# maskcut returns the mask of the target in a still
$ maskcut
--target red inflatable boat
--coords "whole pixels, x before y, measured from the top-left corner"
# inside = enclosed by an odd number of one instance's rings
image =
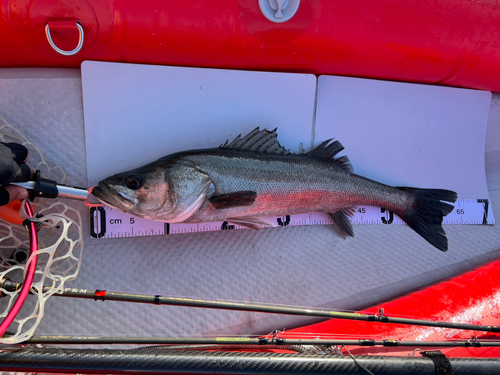
[[[432,1],[306,0],[242,0],[220,1],[152,0],[144,2],[103,0],[2,0],[1,5],[0,32],[0,67],[78,67],[85,60],[183,66],[339,75],[435,84],[500,92],[500,2],[496,0],[459,1],[453,0]],[[500,324],[500,260],[442,283],[366,310],[359,313],[415,318],[431,320],[496,326]],[[448,357],[500,357],[500,348],[475,345],[480,340],[498,340],[498,334],[480,332],[332,319],[278,334],[277,339],[285,339],[305,333],[322,338],[363,338],[367,340],[386,340],[388,344],[379,346],[359,345],[345,346],[354,355],[371,355],[408,356],[415,349],[397,346],[397,341],[465,341],[461,348],[438,348]],[[233,368],[228,373],[241,373]]]
[[[500,92],[500,40],[498,28],[500,21],[500,6],[496,0],[467,1],[449,0],[394,1],[302,0],[294,14],[284,23],[271,22],[263,13],[258,0],[217,1],[201,0],[194,2],[179,0],[141,2],[104,0],[3,0],[1,4],[0,33],[0,67],[79,67],[83,60],[95,60],[170,65],[329,74],[439,84]],[[64,51],[72,51],[79,45],[79,34],[83,34],[83,44],[79,52],[71,56],[60,55],[48,42],[46,28],[52,37],[54,46]],[[285,16],[296,0],[286,0],[283,4]]]
[[[359,312],[361,313],[405,317],[460,323],[480,324],[494,327],[500,323],[500,261],[496,261],[451,279],[399,298]],[[340,320],[333,319],[320,323],[306,326],[285,332],[278,337],[284,337],[307,333],[329,333],[328,337],[346,338],[361,337],[371,340],[378,339],[393,341],[465,341],[470,343],[469,347],[449,348],[444,347],[438,348],[449,357],[500,357],[500,348],[489,348],[474,347],[475,340],[498,340],[498,333],[494,333],[426,327],[409,327],[404,325]],[[407,356],[413,351],[406,348],[393,345],[389,342],[387,346],[372,347],[360,346],[349,347],[352,354],[387,355],[396,355]],[[424,343],[418,347],[423,350],[436,350],[425,347]]]

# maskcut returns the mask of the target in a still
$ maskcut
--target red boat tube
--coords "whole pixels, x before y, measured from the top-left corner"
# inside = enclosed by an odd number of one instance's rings
[[[219,1],[201,0],[194,2],[153,0],[145,2],[105,0],[2,0],[0,24],[0,67],[79,67],[83,60],[94,60],[169,65],[332,74],[459,86],[500,92],[500,6],[497,0],[462,1],[458,0],[383,1],[361,0],[302,0],[292,18],[282,23],[271,22],[261,12],[258,0]],[[72,56],[62,55],[49,45],[46,30],[48,30],[55,46],[63,51],[74,52],[82,41],[81,49]]]
[[[366,314],[384,314],[391,317],[417,317],[423,319],[495,326],[500,325],[500,259],[494,262],[433,286],[359,312]],[[287,331],[279,337],[294,337],[298,334],[312,334],[321,337],[322,333],[328,333],[328,338],[338,337],[345,338],[353,337],[380,340],[384,339],[395,340],[415,341],[476,340],[492,340],[499,341],[499,334],[426,327],[411,327],[395,324],[370,323],[358,321],[346,321],[333,319],[321,323],[310,325]],[[442,352],[451,357],[500,357],[500,348],[443,348]],[[391,348],[383,347],[351,347],[350,351],[354,354],[383,355],[398,355],[408,356],[408,348],[398,347]]]

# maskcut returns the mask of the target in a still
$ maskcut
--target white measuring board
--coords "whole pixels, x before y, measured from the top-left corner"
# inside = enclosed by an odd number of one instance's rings
[[[346,149],[339,155],[348,155],[356,174],[393,186],[449,189],[457,192],[460,199],[489,199],[485,170],[485,140],[491,101],[491,92],[436,86],[330,76],[320,76],[318,80],[317,110],[314,133],[316,146],[325,139],[336,137]]]
[[[246,134],[258,126],[270,129],[279,128],[278,140],[293,152],[310,147],[312,140],[311,127],[315,105],[316,76],[309,74],[274,73],[127,64],[85,61],[82,65],[82,80],[87,166],[88,184],[92,186],[102,179],[116,173],[135,168],[171,153],[191,149],[218,147],[228,139],[232,140],[240,134]]]
[[[340,77],[322,76],[318,78],[316,117],[315,112],[316,79],[313,75],[236,71],[92,62],[85,62],[82,67],[87,162],[89,186],[110,175],[137,167],[165,155],[182,150],[216,147],[240,134],[245,134],[257,126],[278,129],[279,140],[283,146],[296,153],[302,148],[306,150],[326,139],[336,138],[347,148],[342,154],[348,155],[357,174],[391,185],[450,189],[458,192],[459,198],[454,211],[444,219],[444,224],[494,224],[494,216],[488,203],[489,199],[484,169],[484,141],[492,93],[470,90]],[[93,235],[97,237],[118,237],[180,233],[241,228],[230,223],[167,224],[134,219],[114,209],[105,208],[93,212]],[[359,207],[352,220],[356,224],[400,224],[402,219],[373,207]],[[303,225],[330,224],[329,215],[312,214],[271,219],[279,225]],[[103,209],[107,222],[102,221]]]

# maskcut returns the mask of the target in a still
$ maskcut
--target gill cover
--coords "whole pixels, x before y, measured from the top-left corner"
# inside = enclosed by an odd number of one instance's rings
[[[164,211],[161,216],[157,216],[156,220],[167,221],[165,222],[176,223],[185,221],[197,211],[205,201],[212,181],[208,175],[191,165],[187,165],[181,162],[176,164],[170,169],[165,169],[165,178],[169,188],[169,196],[172,206],[170,212]]]

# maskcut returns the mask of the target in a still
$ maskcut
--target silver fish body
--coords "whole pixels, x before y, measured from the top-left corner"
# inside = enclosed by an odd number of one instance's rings
[[[242,191],[251,191],[257,193],[253,204],[223,208],[218,208],[207,199],[196,212],[185,221],[190,223],[218,221],[239,217],[267,217],[317,212],[329,213],[348,209],[357,205],[372,205],[385,207],[395,212],[401,212],[407,205],[411,194],[348,172],[331,162],[305,155],[266,155],[256,158],[254,153],[242,150],[215,150],[182,155],[182,159],[197,165],[196,169],[209,176],[215,188],[212,196],[219,196]]]
[[[353,236],[352,227],[347,217],[354,207],[361,205],[371,205],[385,208],[401,216],[406,222],[429,242],[443,251],[447,251],[447,240],[441,225],[442,219],[454,207],[441,201],[455,202],[457,194],[448,190],[404,188],[392,187],[354,174],[347,157],[335,157],[343,148],[339,142],[326,141],[307,154],[291,154],[278,144],[276,132],[256,129],[244,137],[238,137],[232,142],[215,149],[195,150],[172,154],[139,168],[112,176],[100,182],[93,192],[103,203],[117,207],[133,215],[159,221],[193,223],[217,221],[228,221],[256,228],[269,224],[262,218],[316,212],[330,213],[337,228],[343,236]]]

